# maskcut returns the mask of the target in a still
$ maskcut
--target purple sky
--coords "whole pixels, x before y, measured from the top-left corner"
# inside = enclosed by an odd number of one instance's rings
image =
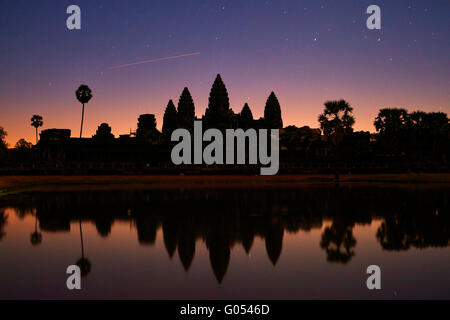
[[[91,136],[101,122],[108,122],[116,135],[134,130],[140,113],[154,113],[161,128],[164,109],[171,98],[176,104],[184,86],[189,87],[195,103],[197,116],[201,116],[206,108],[210,88],[217,73],[221,73],[229,92],[231,107],[237,113],[247,101],[256,117],[262,116],[265,101],[273,89],[281,103],[284,125],[290,125],[318,127],[317,119],[325,100],[344,98],[353,106],[356,119],[355,129],[374,131],[373,120],[381,107],[402,107],[413,110],[450,112],[450,41],[450,1],[367,1],[363,0],[323,1],[258,1],[254,0],[226,1],[201,0],[181,1],[39,1],[3,0],[0,5],[0,35],[2,40],[0,71],[1,116],[0,125],[8,131],[7,142],[12,146],[20,137],[34,142],[34,131],[29,120],[34,113],[44,117],[43,128],[71,128],[73,137],[78,134],[82,109],[73,93],[82,82],[89,85],[95,95],[86,107],[84,136]],[[365,9],[372,4],[380,5],[382,19],[381,30],[367,30]],[[75,3],[81,7],[81,30],[66,29],[66,7]],[[110,68],[149,60],[153,62]],[[162,58],[186,55],[178,58]]]

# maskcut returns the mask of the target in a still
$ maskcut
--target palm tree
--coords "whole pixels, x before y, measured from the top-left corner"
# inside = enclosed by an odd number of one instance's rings
[[[409,143],[412,138],[410,130],[414,123],[420,122],[423,117],[423,113],[416,113],[412,120],[407,110],[402,108],[384,108],[379,110],[377,117],[375,118],[374,125],[378,134],[377,141],[378,145],[382,148],[383,152],[391,154],[400,154],[405,151]],[[417,144],[417,140],[413,138],[414,144]]]
[[[341,99],[337,101],[327,101],[324,103],[325,107],[324,112],[320,114],[318,119],[322,130],[325,136],[329,137],[335,135],[344,135],[352,131],[352,127],[355,122],[355,120],[352,114],[353,109],[347,101]]]
[[[84,246],[82,230],[82,224],[81,215],[79,218],[80,235],[81,243],[81,247],[82,255],[80,259],[75,263],[80,267],[81,275],[83,277],[87,276],[90,272],[91,268],[91,263],[84,255]]]
[[[33,115],[31,119],[31,126],[35,127],[36,133],[36,145],[38,142],[38,127],[41,127],[43,124],[43,120],[42,116],[38,115]]]
[[[340,99],[342,100],[328,101],[324,103],[325,108],[322,114],[319,115],[318,120],[325,136],[332,142],[331,149],[334,153],[335,171],[335,180],[339,181],[339,174],[338,163],[341,157],[341,143],[344,139],[345,136],[353,132],[352,126],[355,122],[355,119],[352,113],[353,109],[347,101]]]
[[[89,102],[89,100],[93,97],[91,89],[86,85],[80,85],[78,89],[77,89],[75,93],[77,99],[81,104],[82,102],[82,116],[81,120],[80,137],[81,139],[82,135],[83,122],[84,114],[84,104]]]
[[[2,127],[0,127],[0,152],[2,149],[6,149],[8,145],[5,140],[5,138],[7,135],[7,131]]]

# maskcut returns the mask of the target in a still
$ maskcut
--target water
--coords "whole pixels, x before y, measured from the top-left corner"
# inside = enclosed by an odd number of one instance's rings
[[[0,298],[56,298],[221,299],[386,298],[450,298],[450,188],[437,185],[353,185],[304,185],[274,188],[154,190],[127,186],[99,189],[82,186],[72,187],[64,191],[40,190],[7,195],[0,199]],[[81,291],[66,289],[66,268],[83,258],[87,261]],[[382,289],[377,292],[366,288],[366,268],[373,264],[380,265]]]

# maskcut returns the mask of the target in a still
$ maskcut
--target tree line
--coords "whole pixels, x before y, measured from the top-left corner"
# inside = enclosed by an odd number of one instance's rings
[[[224,130],[230,128],[239,128],[246,129],[253,128],[280,129],[280,146],[289,156],[290,160],[300,159],[308,161],[322,159],[337,163],[360,157],[368,159],[375,155],[386,158],[403,158],[416,161],[432,160],[447,163],[450,152],[450,130],[449,119],[446,113],[417,111],[410,112],[403,108],[382,108],[374,120],[375,133],[354,130],[355,119],[352,106],[345,99],[325,101],[323,111],[317,116],[320,129],[312,129],[307,126],[300,127],[292,126],[283,127],[283,123],[280,103],[274,92],[271,92],[266,101],[263,118],[255,119],[249,105],[245,103],[241,111],[237,114],[231,109],[227,90],[220,74],[218,73],[211,88],[207,107],[200,119],[195,114],[195,105],[188,88],[184,88],[179,98],[177,107],[171,99],[166,106],[163,118],[162,133],[156,129],[156,121],[154,115],[140,115],[137,132],[138,136],[166,148],[172,132],[178,128],[193,129],[194,120],[202,120],[204,129],[213,128]],[[80,139],[82,135],[85,104],[92,98],[92,90],[86,85],[82,85],[75,91],[75,96],[82,105]],[[32,144],[21,138],[16,144],[14,149],[16,153],[26,153],[32,149]],[[7,132],[0,126],[0,157],[5,158],[8,152],[5,140]],[[43,125],[43,118],[39,115],[32,115],[31,124],[36,130],[36,145],[38,141],[38,128]],[[95,137],[101,137],[104,131],[111,140],[111,128],[106,124],[101,124]]]

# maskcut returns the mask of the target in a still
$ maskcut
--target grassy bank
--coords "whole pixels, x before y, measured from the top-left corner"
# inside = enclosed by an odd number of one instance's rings
[[[376,184],[406,186],[450,186],[450,174],[351,174],[340,176],[337,182],[333,175],[287,175],[265,176],[231,176],[225,175],[209,176],[190,175],[166,176],[81,176],[0,176],[0,195],[16,192],[36,190],[49,191],[61,190],[112,189],[174,189],[197,188],[242,188],[265,187],[288,187],[305,186],[312,184],[332,185],[337,183],[345,185],[357,185]]]

